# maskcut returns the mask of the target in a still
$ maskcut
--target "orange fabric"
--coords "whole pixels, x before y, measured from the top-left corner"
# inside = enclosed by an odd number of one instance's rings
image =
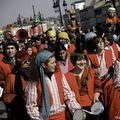
[[[92,64],[92,67],[96,68],[100,66],[97,58],[97,54],[88,54],[88,58],[89,58]]]
[[[105,59],[107,68],[110,68],[108,67],[112,66],[113,62],[112,55],[112,51],[110,50],[106,50],[105,48]],[[96,68],[100,66],[97,58],[97,54],[88,54],[88,58],[89,58],[94,68]]]
[[[68,69],[69,71],[73,69],[74,67],[71,61],[70,56],[68,56],[68,66],[69,68]]]
[[[7,76],[11,73],[11,69],[9,64],[7,64],[2,61],[0,61],[0,84],[3,88],[6,81]]]
[[[67,51],[69,54],[73,53],[76,49],[75,45],[73,44],[69,44]]]
[[[4,56],[1,52],[0,56],[0,60],[2,60]]]
[[[112,52],[111,50],[105,50],[105,59],[107,68],[108,68],[113,65]]]
[[[87,85],[88,89],[88,95],[82,96],[78,93],[80,93],[79,90],[79,85],[78,87],[76,79],[74,75],[74,74],[69,72],[66,74],[65,75],[66,78],[71,88],[74,92],[76,96],[77,100],[80,104],[82,107],[87,106],[91,106],[92,105],[92,101],[94,96],[94,71],[92,68],[89,73]]]
[[[33,54],[36,55],[38,51],[36,47],[32,46]]]
[[[9,104],[13,101],[16,96],[15,89],[15,75],[13,74],[9,74],[6,80],[5,86],[4,89],[3,98],[5,103],[9,103]],[[25,91],[27,85],[27,81],[24,80],[23,76],[20,76],[22,81],[22,86],[24,93]],[[23,95],[24,95],[24,94],[23,93]]]
[[[120,102],[117,101],[120,101],[120,91],[117,90],[117,88],[116,90],[112,84],[112,79],[110,79],[108,83],[106,85],[103,90],[104,90],[104,95],[103,93],[104,97],[104,104],[107,111],[107,115],[105,116],[107,116],[106,120],[116,120],[114,119],[118,117],[115,116],[118,116],[119,118],[120,114]]]
[[[112,46],[113,49],[116,57],[117,59],[119,57],[119,53],[116,43],[113,43]]]
[[[118,17],[108,18],[110,17],[106,18],[106,23],[118,24],[116,23],[120,22],[120,19]]]
[[[66,120],[65,117],[65,112],[63,112],[53,115],[52,115],[47,119],[50,120]]]
[[[64,95],[63,92],[64,94],[63,89],[61,78],[62,80],[62,74],[60,72],[56,72],[55,75],[56,80],[59,92],[61,104],[64,104]],[[38,100],[38,106],[41,107],[42,99],[41,100],[42,96],[42,87],[40,83],[40,81],[37,85],[37,89],[38,97],[37,102]],[[51,106],[53,102],[51,94],[49,89],[50,101]]]
[[[41,44],[40,46],[40,50],[44,50],[45,46],[45,44]]]
[[[38,52],[40,50],[44,50],[45,46],[46,45],[42,44],[39,46],[39,50],[35,47],[33,45],[32,47],[33,53],[35,56]]]
[[[31,35],[35,35],[36,33],[35,28],[38,27],[38,34],[42,33],[42,28],[39,24],[38,26],[34,27],[35,26],[31,27],[30,32]]]

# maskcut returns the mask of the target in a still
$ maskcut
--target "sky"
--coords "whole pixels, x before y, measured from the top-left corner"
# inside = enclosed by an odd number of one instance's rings
[[[33,16],[33,12],[32,5],[34,5],[35,10],[36,14],[40,11],[44,16],[45,17],[55,17],[59,15],[59,13],[55,13],[53,7],[53,0],[0,0],[0,27],[4,26],[15,21],[16,21],[16,20],[18,16],[18,14],[19,14],[24,17],[26,17]],[[70,8],[71,3],[75,1],[76,0],[66,0],[67,4],[68,4],[68,8]],[[60,0],[61,8],[62,10],[62,14],[64,14],[63,5],[62,7],[63,1],[64,0]]]

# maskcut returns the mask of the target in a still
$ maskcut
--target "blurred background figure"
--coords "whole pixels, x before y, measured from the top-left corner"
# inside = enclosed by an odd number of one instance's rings
[[[42,26],[40,24],[40,20],[38,16],[35,16],[33,20],[33,25],[30,29],[30,36],[35,36],[39,35],[43,33]]]

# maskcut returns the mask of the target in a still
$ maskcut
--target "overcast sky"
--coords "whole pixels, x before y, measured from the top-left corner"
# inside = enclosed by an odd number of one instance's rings
[[[5,26],[7,24],[12,22],[16,20],[18,16],[18,14],[23,15],[21,16],[26,17],[33,16],[32,4],[33,5],[35,6],[35,10],[36,14],[40,11],[43,15],[44,13],[44,17],[57,16],[60,14],[54,12],[54,10],[52,6],[53,6],[53,0],[0,0],[0,26]],[[67,4],[68,4],[68,8],[70,8],[70,4],[76,0],[66,0]],[[60,0],[61,6],[62,10],[63,8],[62,4],[63,2],[63,0]],[[64,12],[63,10],[61,11]]]

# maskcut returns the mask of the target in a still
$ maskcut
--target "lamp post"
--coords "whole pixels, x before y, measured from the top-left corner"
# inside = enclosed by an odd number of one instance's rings
[[[34,18],[36,14],[35,15],[35,10],[34,5],[32,5],[33,13]]]
[[[60,16],[61,27],[62,25],[63,27],[63,22],[61,9],[60,4],[60,0],[53,0],[53,7],[55,10],[55,12],[59,12]],[[63,4],[65,11],[66,9],[65,8],[67,5],[65,1],[66,0],[63,0]]]
[[[65,0],[63,0],[63,5],[65,13],[66,15],[67,9],[67,4]]]

